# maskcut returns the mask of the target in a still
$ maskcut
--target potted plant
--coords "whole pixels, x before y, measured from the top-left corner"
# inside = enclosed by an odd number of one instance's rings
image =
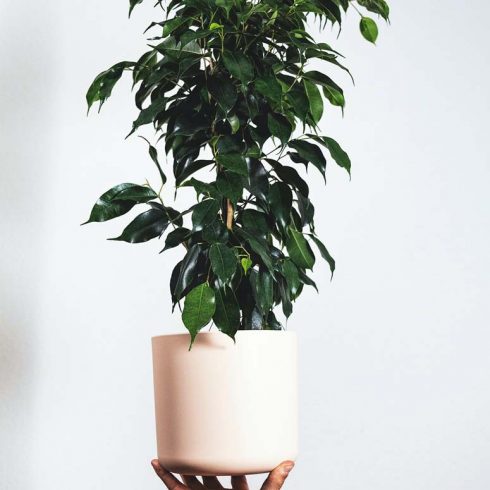
[[[327,157],[350,173],[351,159],[334,139],[318,132],[326,102],[343,110],[345,102],[342,89],[326,73],[330,68],[346,70],[337,51],[324,42],[318,42],[307,32],[307,19],[314,16],[325,26],[339,24],[350,6],[360,14],[360,31],[367,40],[375,43],[378,33],[375,21],[363,12],[373,12],[388,21],[389,9],[384,0],[173,0],[156,2],[164,10],[163,19],[150,24],[149,48],[137,62],[120,62],[97,76],[87,93],[89,109],[97,101],[101,108],[125,70],[132,73],[138,114],[129,134],[151,124],[165,153],[173,156],[172,174],[177,193],[195,191],[197,201],[188,209],[176,210],[160,198],[169,173],[160,160],[157,144],[148,143],[149,155],[159,173],[160,185],[123,183],[111,188],[98,199],[86,223],[107,221],[128,213],[135,206],[145,207],[114,240],[137,244],[166,236],[162,252],[181,245],[184,255],[171,274],[170,290],[173,306],[182,305],[182,320],[189,333],[153,338],[158,453],[161,463],[172,471],[189,474],[234,474],[266,472],[283,460],[297,457],[296,338],[284,330],[275,310],[280,306],[286,319],[292,314],[293,304],[306,286],[316,287],[309,274],[315,263],[314,246],[334,273],[335,261],[314,230],[315,211],[304,175],[310,169],[325,180]],[[321,60],[325,68],[320,71],[307,68],[311,59]],[[220,332],[197,335],[207,325],[213,323]],[[144,0],[130,0],[130,12]]]

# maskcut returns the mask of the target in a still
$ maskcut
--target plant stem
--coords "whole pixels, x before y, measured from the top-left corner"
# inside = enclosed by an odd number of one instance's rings
[[[233,226],[233,221],[234,211],[233,206],[230,200],[228,198],[226,202],[227,206],[227,216],[226,223],[227,229],[231,231]]]

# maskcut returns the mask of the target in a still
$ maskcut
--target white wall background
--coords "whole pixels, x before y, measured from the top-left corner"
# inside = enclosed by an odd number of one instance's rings
[[[339,139],[350,152],[354,164],[352,181],[331,165],[326,192],[319,181],[313,188],[318,210],[318,229],[338,261],[338,273],[331,284],[324,264],[315,272],[322,294],[306,293],[298,304],[289,328],[299,331],[301,343],[301,458],[286,488],[348,490],[485,490],[490,488],[490,439],[489,202],[490,152],[488,142],[490,8],[487,1],[392,1],[392,27],[382,29],[376,49],[359,38],[354,14],[338,43],[357,79],[355,89],[343,78],[349,100],[345,120],[330,109],[324,131]],[[122,140],[135,113],[124,82],[99,116],[85,117],[84,93],[94,75],[117,60],[136,58],[144,46],[141,32],[153,15],[150,5],[136,9],[133,22],[127,22],[126,1],[70,0],[49,2],[2,0],[0,7],[0,487],[13,490],[161,489],[149,466],[154,450],[150,335],[181,330],[179,318],[170,315],[167,281],[176,255],[157,256],[158,244],[135,246],[104,241],[122,228],[120,223],[79,228],[96,197],[116,183],[156,178],[140,139]],[[335,33],[321,34],[333,43]]]

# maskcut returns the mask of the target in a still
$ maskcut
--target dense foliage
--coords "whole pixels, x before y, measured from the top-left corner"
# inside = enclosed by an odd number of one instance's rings
[[[383,0],[182,0],[170,0],[167,6],[160,0],[156,6],[162,9],[164,20],[152,23],[148,29],[155,34],[150,40],[149,50],[136,62],[120,62],[96,77],[87,94],[89,108],[97,101],[102,107],[125,70],[132,72],[138,116],[132,126],[130,135],[144,125],[152,125],[172,158],[176,188],[193,187],[197,194],[197,202],[189,209],[179,212],[163,202],[158,191],[148,185],[120,184],[103,194],[93,208],[88,222],[102,222],[121,216],[137,205],[145,205],[147,209],[136,217],[115,240],[138,243],[161,237],[167,232],[164,251],[181,245],[185,248],[185,256],[174,268],[169,284],[174,306],[183,300],[182,320],[194,339],[203,327],[212,321],[223,332],[233,337],[238,329],[282,329],[273,309],[280,304],[286,318],[292,314],[292,304],[306,286],[317,287],[308,274],[315,264],[314,245],[333,271],[336,263],[315,233],[314,220],[315,211],[301,167],[314,167],[325,180],[327,156],[350,173],[351,161],[335,139],[318,134],[318,124],[324,112],[324,102],[343,109],[345,103],[342,89],[325,73],[328,67],[346,69],[340,62],[341,55],[325,42],[316,42],[306,29],[308,16],[315,17],[324,25],[341,24],[344,13],[351,7],[360,14],[360,29],[363,36],[374,44],[378,34],[375,21],[361,12],[370,11],[388,20],[389,8]],[[160,163],[156,147],[149,143],[149,155],[158,169],[162,187],[167,184],[167,177]],[[306,68],[313,58],[325,63],[321,72]],[[211,172],[197,174],[212,176],[204,181],[194,175],[203,168]],[[143,0],[131,0],[130,13]]]

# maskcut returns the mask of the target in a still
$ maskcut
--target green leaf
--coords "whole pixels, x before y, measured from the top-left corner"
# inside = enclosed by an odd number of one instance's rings
[[[210,322],[215,312],[216,304],[215,294],[212,288],[208,284],[204,283],[194,288],[187,296],[186,295],[182,317],[184,324],[191,334],[191,348],[199,331]]]
[[[301,157],[310,162],[318,169],[325,178],[326,166],[326,160],[322,152],[319,147],[313,144],[303,140],[293,140],[288,143],[288,146],[296,150]]]
[[[262,163],[257,159],[253,158],[247,158],[246,160],[248,171],[247,173],[248,177],[248,189],[252,195],[257,197],[267,203],[267,197],[269,193],[269,181],[267,172],[264,167]]]
[[[242,224],[246,231],[250,233],[256,234],[262,239],[266,240],[268,235],[270,231],[269,226],[267,222],[267,217],[264,213],[254,209],[246,209],[241,212],[241,220]]]
[[[192,178],[185,182],[180,186],[185,187],[193,187],[198,195],[202,194],[207,197],[209,196],[215,198],[219,196],[215,185],[195,179],[196,178]]]
[[[168,226],[169,224],[169,220],[167,214],[161,210],[153,208],[139,215],[127,226],[119,237],[110,239],[117,241],[124,241],[130,243],[141,243],[146,242],[154,238],[161,236]]]
[[[266,270],[262,270],[258,271],[252,270],[250,276],[250,282],[252,286],[252,289],[257,306],[262,315],[265,316],[271,308],[274,300],[273,296],[274,294],[273,285],[274,283],[272,275]]]
[[[205,227],[217,219],[218,212],[220,207],[218,202],[213,199],[207,199],[198,204],[194,206],[192,215],[193,231],[201,231]]]
[[[247,56],[242,53],[238,51],[225,51],[223,54],[223,61],[227,69],[231,74],[235,78],[239,79],[243,84],[247,84],[254,79],[254,69],[252,64],[250,60]]]
[[[323,114],[323,102],[321,94],[319,90],[315,84],[305,80],[304,85],[309,102],[310,113],[313,121],[316,125],[321,119]]]
[[[174,302],[179,301],[184,293],[190,288],[196,277],[201,253],[201,247],[197,244],[191,247],[186,253],[179,267],[175,278],[174,279],[175,284],[173,290]]]
[[[291,135],[293,129],[291,124],[288,119],[281,114],[277,113],[268,113],[268,126],[269,130],[273,136],[278,138],[281,142],[283,146],[287,144]]]
[[[240,236],[249,244],[251,248],[260,258],[264,264],[274,276],[274,269],[273,258],[268,246],[267,242],[243,229],[235,228],[234,231]]]
[[[129,16],[131,16],[131,14],[136,5],[140,4],[144,1],[142,0],[130,0],[130,3]]]
[[[328,262],[331,272],[331,276],[333,277],[334,271],[336,266],[334,258],[332,257],[323,243],[319,238],[312,234],[310,234],[311,239],[314,241],[318,248],[320,252],[322,257]]]
[[[221,220],[217,220],[206,226],[202,232],[203,239],[209,243],[227,243],[229,239],[229,232],[224,224]]]
[[[231,288],[227,287],[215,289],[216,307],[213,317],[213,321],[221,332],[229,336],[234,340],[235,339],[235,335],[240,326],[240,308],[234,293]]]
[[[290,236],[286,243],[287,250],[290,257],[297,266],[304,269],[312,269],[315,263],[315,258],[310,246],[304,237],[303,234],[291,228],[290,231]]]
[[[92,83],[88,90],[86,97],[89,112],[91,107],[96,101],[100,102],[99,106],[99,110],[107,99],[111,96],[114,87],[121,77],[125,69],[129,69],[135,66],[135,63],[126,61],[118,63],[107,70],[99,74]]]
[[[208,80],[208,88],[211,95],[217,102],[223,111],[227,114],[236,104],[238,95],[234,85],[228,78],[221,78],[213,77]]]
[[[279,103],[282,97],[282,88],[276,77],[273,75],[266,75],[256,79],[255,86],[256,90],[267,98],[274,102]]]
[[[196,160],[193,158],[187,158],[180,161],[176,161],[174,164],[174,174],[176,181],[176,186],[180,186],[189,176],[205,167],[210,165],[215,162],[212,160]]]
[[[164,249],[160,253],[170,249],[174,248],[183,243],[191,236],[191,232],[188,228],[179,227],[174,230],[168,234],[166,240]]]
[[[378,28],[376,22],[372,19],[368,17],[362,17],[360,23],[360,29],[361,33],[366,40],[374,44],[376,42],[378,35]]]
[[[236,134],[240,128],[240,121],[238,117],[234,114],[229,116],[228,117],[227,119],[230,125],[232,132],[232,134]]]
[[[89,218],[84,224],[92,222],[104,222],[115,218],[125,214],[134,207],[137,203],[145,203],[159,196],[150,188],[130,183],[124,183],[116,186],[105,192],[97,201],[92,210]]]
[[[282,272],[285,278],[289,288],[292,297],[295,298],[301,286],[301,282],[298,270],[295,264],[290,259],[286,259],[282,266]]]
[[[150,157],[156,165],[160,175],[161,180],[163,185],[166,183],[167,179],[163,171],[158,159],[158,152],[156,148],[150,144],[150,142],[145,138],[141,136],[140,137],[145,141],[146,141],[149,147],[149,153]]]
[[[215,2],[216,6],[220,7],[226,10],[228,16],[231,9],[235,5],[234,0],[215,0]]]
[[[390,8],[387,3],[383,0],[358,0],[359,5],[365,8],[369,11],[381,15],[385,20],[389,21]]]
[[[251,259],[247,257],[241,259],[241,264],[245,275],[247,274],[248,270],[252,267],[253,263]]]
[[[215,243],[210,248],[209,255],[213,271],[220,281],[224,284],[230,281],[236,270],[237,266],[237,258],[232,249],[225,245],[220,243]]]
[[[290,222],[291,217],[290,216],[292,205],[292,192],[289,186],[281,182],[278,182],[271,186],[269,196],[269,204],[270,210],[275,219],[284,231]]]
[[[248,175],[247,165],[245,159],[242,155],[234,153],[224,154],[217,155],[217,163],[235,173],[246,176]]]
[[[345,100],[342,88],[337,85],[333,80],[324,74],[320,72],[316,71],[309,71],[304,74],[304,77],[313,83],[321,85],[323,89],[325,97],[329,100],[331,104],[336,106],[343,107],[345,106]]]
[[[219,193],[224,197],[229,199],[236,204],[238,200],[242,198],[243,190],[243,177],[233,172],[229,171],[224,171],[219,174],[216,181],[216,187]]]
[[[337,164],[341,167],[347,170],[348,173],[351,174],[351,163],[350,159],[348,155],[335,140],[329,137],[324,137],[323,139],[332,157]]]
[[[137,118],[134,122],[131,130],[127,137],[134,133],[140,126],[152,123],[159,114],[164,111],[167,103],[167,99],[162,97],[152,102],[150,106],[140,111],[140,113]]]
[[[295,188],[302,194],[307,198],[309,194],[309,188],[307,184],[304,180],[294,168],[280,164],[278,161],[270,159],[265,160],[270,164],[279,178],[285,183],[289,184]]]

